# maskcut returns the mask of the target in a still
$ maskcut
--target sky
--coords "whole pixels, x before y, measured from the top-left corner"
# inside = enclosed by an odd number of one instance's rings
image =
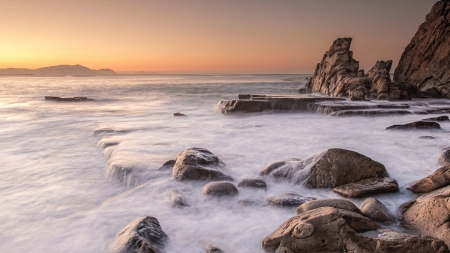
[[[12,67],[35,68],[64,64],[80,64],[93,69],[110,68],[118,72],[127,73],[142,71],[165,73],[313,73],[316,65],[337,37],[353,37],[352,50],[362,69],[368,70],[379,60],[394,60],[394,69],[402,53],[437,0],[201,0],[0,0],[0,68]]]

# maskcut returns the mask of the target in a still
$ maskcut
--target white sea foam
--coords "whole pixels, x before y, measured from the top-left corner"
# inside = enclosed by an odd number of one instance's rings
[[[304,159],[333,147],[350,149],[366,155],[384,164],[392,177],[397,179],[402,189],[399,193],[376,196],[392,210],[414,197],[404,186],[433,172],[442,149],[450,146],[448,132],[450,123],[441,123],[442,131],[384,131],[387,126],[415,121],[428,116],[424,115],[334,117],[310,113],[261,113],[224,116],[214,110],[219,100],[236,99],[238,93],[293,93],[306,81],[303,76],[157,76],[40,78],[0,77],[0,136],[2,164],[0,171],[0,252],[104,252],[117,233],[130,222],[142,216],[149,215],[157,218],[170,239],[166,252],[204,252],[203,244],[213,245],[229,252],[261,252],[261,241],[287,219],[295,214],[295,210],[258,206],[243,206],[238,204],[238,200],[248,199],[262,201],[268,197],[291,192],[318,198],[339,197],[329,189],[310,189],[287,183],[268,181],[268,190],[240,189],[240,194],[231,198],[209,198],[202,195],[203,182],[175,182],[170,177],[170,171],[157,171],[161,165],[187,148],[204,147],[217,155],[226,163],[228,173],[238,180],[257,177],[263,168],[271,163],[294,157]],[[124,184],[107,174],[111,164],[140,169],[134,175],[142,185]],[[47,96],[84,96],[95,98],[96,102],[76,103],[60,103],[43,100]],[[178,189],[191,207],[176,210],[170,206],[170,191]],[[93,134],[96,129],[131,130],[127,132]],[[180,111],[189,117],[173,117],[172,113]],[[437,139],[418,139],[422,135],[433,136]],[[358,205],[362,200],[353,200]]]

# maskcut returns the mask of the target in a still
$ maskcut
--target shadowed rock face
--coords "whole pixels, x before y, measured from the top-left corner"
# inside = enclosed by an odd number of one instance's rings
[[[394,216],[381,202],[374,198],[367,198],[361,203],[360,208],[364,215],[374,221],[383,222],[391,222],[395,221],[395,217]]]
[[[109,253],[160,253],[163,249],[166,241],[168,237],[164,232],[161,227],[157,219],[153,217],[147,216],[135,221],[131,223],[120,232],[119,233],[112,243],[109,248]]]
[[[447,247],[443,241],[433,238],[407,234],[387,229],[382,229],[372,221],[367,218],[355,213],[330,207],[323,207],[303,213],[288,220],[283,224],[273,233],[262,241],[262,247],[266,252],[301,253],[323,252],[376,253],[398,253],[417,252],[428,253],[437,252],[444,253],[449,252]]]
[[[420,95],[432,97],[443,97],[450,98],[450,1],[446,0],[441,0],[436,3],[429,14],[427,15],[426,20],[419,28],[417,32],[403,53],[394,75],[394,80],[398,82],[403,82],[410,83],[418,89]]]
[[[418,231],[425,235],[433,236],[442,240],[448,245],[450,245],[450,186],[433,191],[420,197],[412,202],[408,202],[403,208],[404,215],[401,220],[403,224],[410,228]]]
[[[419,194],[428,193],[439,188],[450,185],[450,165],[445,165],[447,166],[442,167],[437,170],[432,174],[431,175],[416,182],[410,187],[411,191],[417,194]]]

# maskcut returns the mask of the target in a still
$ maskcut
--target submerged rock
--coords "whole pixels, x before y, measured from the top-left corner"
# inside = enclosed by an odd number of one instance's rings
[[[439,117],[435,117],[423,119],[423,121],[448,121],[450,120],[448,116],[441,116]]]
[[[186,116],[186,115],[179,112],[177,112],[173,114],[173,116],[178,117],[182,116]]]
[[[312,197],[306,197],[296,194],[292,193],[288,193],[283,195],[270,197],[266,199],[266,201],[269,205],[281,207],[296,207],[303,204],[304,203],[316,199]]]
[[[191,148],[184,151],[176,157],[175,162],[172,173],[172,178],[179,181],[188,180],[232,180],[232,177],[231,177],[225,173],[225,164],[214,154],[207,149],[199,148]]]
[[[420,26],[417,32],[403,53],[394,74],[394,80],[411,84],[419,91],[417,96],[428,97],[443,97],[450,98],[450,3],[448,0],[440,0],[435,4],[430,12],[426,17],[426,21]]]
[[[157,219],[153,217],[147,216],[135,221],[126,226],[116,237],[112,243],[109,248],[109,253],[160,253],[162,252],[168,237],[162,229]]]
[[[175,164],[175,160],[170,160],[166,162],[157,170],[163,171],[166,170],[172,170]]]
[[[437,170],[432,174],[431,175],[420,180],[414,183],[410,188],[413,193],[419,194],[428,193],[442,187],[450,185],[450,165],[445,165],[447,166],[442,167]]]
[[[333,188],[333,191],[345,197],[352,198],[358,198],[376,194],[383,193],[390,193],[399,191],[399,187],[397,181],[394,179],[386,177],[387,178],[374,178],[366,179],[356,182],[343,185]]]
[[[237,186],[240,187],[249,187],[254,188],[267,189],[267,185],[265,181],[258,179],[243,179],[243,180],[239,182]]]
[[[171,193],[170,198],[171,202],[171,206],[175,208],[181,208],[189,206],[186,201],[182,198],[181,193],[181,192],[177,190],[173,190]]]
[[[218,248],[208,245],[204,245],[206,252],[207,253],[225,253],[224,251]]]
[[[335,148],[326,150],[317,155],[304,160],[296,159],[287,160],[275,163],[263,169],[259,174],[263,176],[268,176],[280,180],[286,180],[298,184],[304,184],[313,188],[331,188],[369,178],[383,178],[389,176],[384,165],[368,157],[353,151]]]
[[[395,221],[395,217],[394,216],[381,202],[374,198],[367,198],[362,202],[360,206],[360,210],[362,211],[363,215],[369,218],[374,221],[381,222],[391,222]]]
[[[325,252],[382,253],[401,253],[410,252],[433,253],[437,252],[448,253],[449,251],[445,243],[438,239],[402,233],[387,229],[382,229],[372,221],[358,214],[329,207],[323,207],[317,209],[311,210],[289,219],[274,232],[263,240],[262,245],[263,249],[268,252],[299,253]],[[359,217],[359,219],[345,218],[347,212]]]
[[[444,241],[448,245],[450,245],[450,186],[439,189],[421,196],[414,201],[408,203],[402,208],[404,213],[401,219],[402,224],[425,235],[436,237]]]
[[[296,210],[297,214],[299,214],[315,209],[323,207],[331,207],[349,211],[357,213],[362,214],[361,210],[357,207],[350,201],[345,199],[321,199],[319,200],[313,200],[305,203],[299,206]]]
[[[405,130],[424,129],[441,129],[441,128],[439,124],[435,122],[425,121],[418,121],[412,123],[401,125],[394,125],[387,128],[385,129],[388,130]]]
[[[238,194],[238,190],[235,185],[229,182],[225,181],[220,181],[222,182],[213,182],[206,184],[203,188],[203,194],[206,195],[236,195]]]
[[[45,100],[51,101],[66,102],[80,102],[89,101],[93,101],[95,100],[87,97],[63,97],[49,96],[45,96]]]
[[[445,166],[450,164],[450,150],[445,150],[447,151],[444,151],[441,155],[438,160],[438,166]]]

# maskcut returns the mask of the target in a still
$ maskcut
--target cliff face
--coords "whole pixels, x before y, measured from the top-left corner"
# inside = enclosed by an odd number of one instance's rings
[[[398,82],[405,82],[414,86],[419,92],[419,96],[442,97],[450,98],[450,0],[441,0],[433,6],[431,12],[426,16],[426,21],[422,24],[410,43],[406,48],[402,56],[394,75],[394,80]]]

